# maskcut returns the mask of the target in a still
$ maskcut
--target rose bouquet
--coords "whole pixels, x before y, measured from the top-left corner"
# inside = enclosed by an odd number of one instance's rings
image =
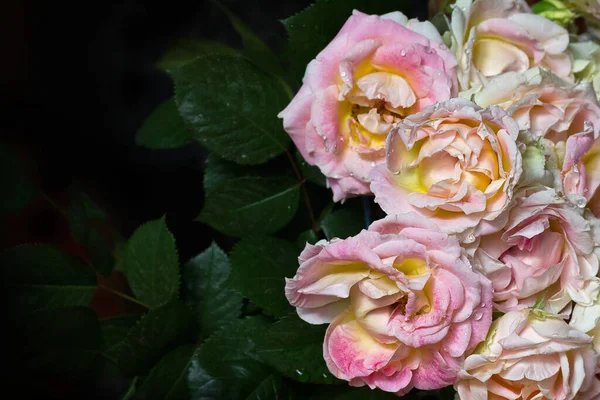
[[[330,373],[354,386],[365,386],[403,395],[414,389],[433,390],[453,385],[460,399],[600,399],[599,357],[596,337],[600,324],[598,264],[600,253],[598,209],[600,109],[593,85],[597,75],[592,57],[598,45],[556,23],[551,10],[575,13],[562,1],[544,1],[533,8],[518,0],[459,0],[452,7],[440,32],[429,22],[410,20],[400,12],[371,16],[355,10],[333,40],[307,66],[302,87],[279,117],[306,162],[320,168],[336,201],[369,194],[387,215],[356,235],[305,245],[295,277],[286,280],[286,295],[301,319],[311,324],[328,324],[322,353]]]
[[[60,196],[48,194],[9,149],[0,145],[4,193],[2,215],[15,214],[6,226],[17,226],[21,217],[41,215],[40,210],[20,211],[45,204],[61,223],[61,233],[53,243],[20,240],[17,228],[0,256],[13,325],[21,351],[15,361],[26,363],[27,377],[48,377],[46,388],[91,381],[95,397],[134,399],[342,399],[532,400],[600,400],[600,0],[485,0],[429,1],[429,21],[424,0],[318,0],[303,11],[282,21],[288,37],[279,54],[244,22],[245,16],[214,2],[207,15],[239,38],[239,47],[198,37],[175,40],[154,66],[156,75],[173,80],[173,96],[159,105],[142,124],[135,137],[145,161],[168,157],[168,174],[199,174],[189,186],[201,192],[174,196],[158,183],[140,199],[165,190],[194,213],[176,216],[166,203],[163,217],[146,222],[128,234],[115,228],[115,205],[100,205],[75,186]],[[118,389],[103,397],[98,381],[113,383]],[[144,165],[154,184],[155,166]]]

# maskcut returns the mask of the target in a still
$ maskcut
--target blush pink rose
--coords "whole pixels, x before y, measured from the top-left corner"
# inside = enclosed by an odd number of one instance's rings
[[[583,391],[581,391],[575,396],[575,400],[596,400],[600,399],[600,368],[598,368],[596,375],[593,379],[593,381],[589,388]]]
[[[546,158],[538,160],[544,167],[555,175],[555,188],[566,194],[583,198],[584,204],[591,199],[600,185],[600,108],[593,89],[589,82],[573,85],[540,68],[534,68],[521,74],[507,73],[494,78],[473,98],[479,106],[500,105],[517,121],[521,130],[529,131],[523,137],[528,144],[542,148]],[[534,165],[527,168],[539,168]]]
[[[482,108],[464,99],[457,98],[427,108],[402,120],[388,136],[386,154],[387,165],[379,165],[371,173],[371,189],[375,195],[375,200],[387,214],[414,212],[434,222],[446,233],[458,233],[469,232],[470,237],[499,229],[497,218],[509,204],[514,186],[521,174],[521,157],[516,144],[518,129],[516,122],[500,107]]]
[[[333,192],[334,201],[344,200],[348,197],[369,193],[368,174],[372,167],[384,159],[386,135],[398,120],[431,104],[451,98],[457,94],[456,59],[442,43],[441,38],[431,23],[408,20],[399,12],[378,16],[355,11],[332,42],[308,64],[302,86],[290,104],[278,116],[283,119],[284,127],[307,162],[320,168]]]
[[[578,393],[586,391],[592,386],[599,355],[592,350],[590,344],[592,339],[587,335],[572,328],[561,319],[550,315],[541,315],[538,310],[510,311],[495,321],[485,342],[481,344],[475,352],[466,359],[458,382],[454,385],[461,399],[486,400],[504,399],[569,400],[574,399]]]
[[[451,24],[452,48],[459,60],[459,78],[462,90],[467,90],[472,85],[485,85],[490,78],[510,71],[521,73],[535,66],[543,66],[559,76],[571,79],[571,60],[566,52],[569,42],[568,31],[555,23],[541,16],[532,14],[524,0],[459,0],[453,10]]]
[[[308,245],[299,257],[300,266],[295,277],[286,281],[286,296],[301,318],[312,324],[330,323],[324,342],[324,358],[331,373],[355,386],[365,385],[400,394],[406,393],[413,387],[424,390],[439,389],[455,382],[465,356],[485,338],[491,323],[491,283],[480,274],[474,271],[462,253],[457,239],[441,232],[431,223],[413,213],[387,217],[372,224],[369,229],[347,239]]]
[[[547,311],[557,314],[574,302],[588,308],[593,305],[600,289],[600,281],[597,277],[599,265],[597,254],[598,246],[596,238],[597,222],[593,216],[583,214],[583,210],[570,204],[562,197],[559,197],[553,189],[547,188],[517,199],[514,206],[509,213],[507,226],[501,232],[482,236],[474,245],[475,249],[473,262],[476,267],[492,281],[494,289],[494,305],[500,311],[516,310],[533,306],[540,297],[545,296]]]

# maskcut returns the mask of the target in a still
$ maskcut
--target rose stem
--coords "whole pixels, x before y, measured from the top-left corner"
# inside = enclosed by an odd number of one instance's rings
[[[292,168],[299,182],[301,189],[303,200],[308,211],[312,226],[311,229],[315,234],[318,230],[318,223],[316,222],[306,187],[304,184],[306,180],[302,175],[302,174],[292,155],[288,149],[284,150],[292,166]]]

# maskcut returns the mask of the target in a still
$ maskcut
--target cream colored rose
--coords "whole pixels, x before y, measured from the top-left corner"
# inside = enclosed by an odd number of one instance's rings
[[[524,170],[527,175],[526,181],[530,181],[532,173],[545,169],[553,175],[552,182],[527,182],[554,186],[557,191],[574,197],[573,201],[583,206],[590,202],[600,184],[600,140],[598,140],[600,129],[600,107],[590,83],[572,84],[541,68],[537,67],[521,73],[511,72],[492,78],[486,86],[474,94],[474,102],[483,107],[498,105],[505,109],[517,122],[521,131],[519,139],[530,147]]]
[[[568,30],[541,16],[532,14],[525,1],[519,0],[458,0],[452,13],[451,32],[452,49],[455,53],[459,62],[459,79],[462,90],[467,90],[471,85],[486,84],[489,78],[511,71],[521,73],[535,66],[543,66],[565,79],[571,76],[571,60],[565,52],[569,42]]]
[[[596,352],[600,353],[600,294],[598,294],[593,305],[587,307],[582,305],[576,304],[573,311],[569,324],[574,328],[586,333],[593,337],[593,345]]]
[[[470,356],[465,360],[464,368],[455,386],[461,399],[493,400],[501,399],[572,400],[580,393],[588,390],[593,386],[598,356],[591,348],[592,337],[571,327],[560,318],[541,314],[537,311],[528,309],[520,311],[512,311],[499,318],[492,326],[485,342]]]

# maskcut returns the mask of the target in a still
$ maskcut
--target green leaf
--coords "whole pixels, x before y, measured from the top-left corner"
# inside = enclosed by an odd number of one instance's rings
[[[533,5],[532,10],[534,13],[553,21],[564,27],[569,26],[578,15],[570,9],[564,1],[560,0],[543,0]]]
[[[258,316],[234,321],[224,326],[201,345],[193,356],[188,377],[188,384],[193,400],[217,400],[226,399],[230,400],[247,399],[271,374],[270,370],[262,364],[254,353],[255,346],[254,338],[265,329],[266,323]]]
[[[247,396],[245,400],[275,400],[279,399],[279,392],[282,384],[282,380],[280,376],[276,375],[270,375],[262,381],[256,388],[256,389]]]
[[[215,53],[224,54],[237,54],[236,50],[221,43],[195,38],[182,38],[174,42],[169,48],[156,65],[157,68],[164,70],[170,70],[178,68],[192,61],[198,57],[203,55]]]
[[[95,204],[87,194],[71,188],[69,195],[69,206],[67,210],[67,217],[72,236],[79,243],[83,243],[87,242],[91,230],[90,226],[90,222],[106,219],[106,213],[96,204]]]
[[[179,287],[179,264],[177,251],[174,238],[167,228],[164,215],[161,219],[150,221],[138,227],[129,240],[127,246],[124,262],[124,268],[131,288],[137,299],[151,308],[161,306],[178,295]]]
[[[124,342],[126,340],[129,333],[142,316],[138,315],[124,315],[100,320],[100,326],[105,345],[105,348],[103,352],[109,359],[114,359],[118,356],[120,347]]]
[[[231,277],[231,285],[242,294],[264,310],[268,314],[276,316],[283,316],[293,311],[284,294],[285,282],[285,277],[293,277],[298,267],[298,250],[292,243],[272,237],[262,236],[255,236],[244,239],[236,244],[231,253],[231,262],[232,266]]]
[[[258,166],[248,166],[237,164],[233,162],[224,160],[212,152],[207,158],[205,162],[203,185],[205,193],[213,192],[219,187],[227,184],[232,180],[251,177],[259,178],[288,176],[293,179],[296,179],[288,159],[279,158]]]
[[[441,35],[443,36],[445,32],[449,32],[449,20],[444,11],[441,11],[437,13],[430,19],[430,21]]]
[[[299,165],[302,175],[309,181],[323,187],[326,187],[326,180],[325,176],[321,173],[320,169],[316,166],[309,165],[304,159],[301,154],[297,150],[296,155],[296,159]]]
[[[455,398],[456,392],[452,386],[448,386],[440,390],[439,397],[437,397],[441,400],[454,400]]]
[[[117,358],[117,363],[122,372],[127,376],[132,376],[146,372],[150,368],[160,359],[162,355],[179,345],[184,344],[190,340],[195,332],[193,317],[187,307],[178,301],[173,301],[163,306],[152,310],[145,314],[130,331],[126,339],[119,347]]]
[[[73,237],[76,242],[85,248],[91,260],[92,265],[97,272],[107,275],[111,273],[115,265],[115,259],[112,253],[112,247],[104,237],[98,231],[97,224],[106,222],[107,217],[103,210],[94,203],[86,193],[71,188],[69,192],[69,206],[66,211],[70,229]]]
[[[296,242],[297,246],[300,250],[304,249],[307,243],[310,244],[315,244],[319,239],[318,235],[312,230],[307,230],[305,231],[304,231],[299,234]]]
[[[180,147],[194,141],[194,137],[190,129],[187,128],[179,113],[174,99],[170,98],[158,106],[144,121],[136,135],[136,143],[141,146],[153,149],[167,149]]]
[[[223,159],[212,153],[206,158],[203,185],[206,194],[213,192],[222,185],[226,184],[232,180],[245,176],[257,177],[258,175],[252,172],[249,172],[249,167],[240,165]]]
[[[54,374],[60,372],[72,373],[91,369],[103,346],[102,338],[98,321],[94,311],[85,307],[68,307],[56,309],[49,309],[32,314],[21,324],[14,327],[19,333],[19,339],[27,342],[21,347],[14,343],[20,350],[20,355],[25,362],[26,367],[33,372],[41,373],[45,371]]]
[[[187,378],[194,349],[194,345],[184,345],[173,350],[164,356],[141,382],[137,389],[134,399],[139,400],[146,400],[155,399],[160,400],[179,399],[183,400],[189,398],[189,391],[187,385]]]
[[[295,80],[300,83],[307,65],[335,36],[345,22],[352,15],[352,10],[356,9],[368,14],[382,14],[393,11],[406,11],[408,1],[370,0],[318,0],[303,11],[282,21],[289,36],[289,42],[285,55]]]
[[[546,288],[538,297],[535,303],[532,308],[535,309],[541,309],[545,308],[546,298],[547,293],[549,289],[550,288]]]
[[[8,295],[11,299],[11,311],[20,315],[46,309],[73,306],[85,306],[89,304],[96,289],[96,276],[91,267],[79,259],[48,245],[38,244],[27,244],[12,248],[0,253],[0,264],[4,266],[2,270],[2,280],[8,291]]]
[[[304,393],[300,393],[296,395],[297,400],[305,398],[313,400],[390,400],[399,399],[396,394],[377,389],[371,389],[367,386],[360,388],[355,388],[344,385],[344,387],[327,385],[302,385],[313,388],[303,397]],[[439,390],[421,391],[413,388],[410,392],[402,396],[402,400],[428,400],[447,399],[444,397],[439,397]]]
[[[0,202],[0,216],[4,216],[16,213],[27,207],[34,198],[36,190],[34,185],[26,175],[24,163],[19,156],[10,150],[7,146],[0,144],[0,186],[2,189],[2,202]]]
[[[321,222],[321,227],[327,239],[330,240],[335,237],[344,239],[348,237],[358,234],[361,230],[365,228],[363,216],[359,209],[342,208],[338,210],[326,215]]]
[[[263,163],[286,150],[290,142],[277,115],[287,105],[289,98],[279,80],[275,77],[262,71],[243,57],[220,54],[211,54],[197,58],[193,61],[177,69],[170,71],[175,83],[176,99],[181,116],[203,145],[228,160],[243,164],[258,164]]]
[[[226,185],[222,185],[207,194],[204,207],[198,219],[225,234],[231,236],[242,236],[273,233],[287,224],[293,218],[298,206],[300,185],[292,179],[284,177],[272,177],[268,178],[256,177],[242,177],[231,181]]]
[[[256,339],[257,354],[266,362],[285,376],[304,383],[318,383],[329,384],[339,382],[327,369],[323,356],[323,342],[325,335],[326,326],[311,325],[295,317],[285,317],[269,327]]]
[[[136,393],[136,390],[138,377],[134,377],[131,381],[130,386],[121,399],[122,400],[133,400]]]
[[[364,387],[358,389],[354,388],[333,396],[333,400],[391,400],[398,399],[397,395],[377,389],[373,390],[368,387]],[[413,398],[412,393],[403,398],[408,400]],[[326,397],[330,399],[332,397]]]
[[[242,303],[242,297],[234,291],[228,288],[226,283],[230,274],[230,264],[226,254],[213,242],[209,248],[186,263],[183,270],[183,278],[186,302],[190,305],[197,317],[201,330],[202,336],[208,336],[220,326],[235,319],[240,315]]]
[[[243,54],[256,65],[264,71],[278,75],[282,75],[283,71],[278,58],[268,46],[237,16],[224,6],[217,2],[215,2],[218,6],[228,17],[233,27],[242,39],[242,44],[244,49]]]

